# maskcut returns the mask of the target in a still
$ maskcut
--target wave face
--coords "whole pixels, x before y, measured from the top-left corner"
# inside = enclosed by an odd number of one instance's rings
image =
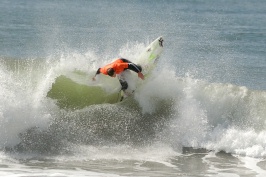
[[[101,87],[99,83],[91,85],[89,85],[85,83],[78,83],[67,77],[63,75],[57,77],[54,82],[51,89],[48,91],[47,96],[53,99],[56,99],[57,103],[57,104],[60,108],[73,109],[79,109],[92,105],[96,104],[113,103],[118,103],[121,99],[121,94],[120,89],[116,89],[116,91],[110,93],[106,91]],[[117,87],[120,88],[119,86],[117,83]]]
[[[119,147],[119,151],[125,152],[128,148],[139,148],[143,150],[148,146],[165,151],[165,156],[181,152],[183,147],[204,148],[208,150],[221,151],[255,157],[266,157],[266,144],[265,140],[266,132],[266,90],[251,90],[244,86],[239,86],[228,83],[213,83],[195,78],[189,75],[182,77],[178,76],[175,68],[161,62],[159,66],[136,91],[134,97],[128,99],[121,103],[111,104],[97,104],[70,109],[71,105],[78,104],[76,100],[69,100],[63,110],[58,104],[58,100],[52,98],[47,95],[58,78],[62,75],[71,78],[73,73],[77,70],[83,72],[82,77],[77,77],[75,83],[92,85],[91,78],[99,65],[107,62],[94,59],[99,57],[93,51],[82,54],[73,53],[56,57],[49,57],[45,59],[28,59],[0,58],[0,122],[0,148],[20,151],[46,153],[53,154],[75,152],[77,148],[81,150],[83,146],[101,149],[109,145]],[[134,44],[133,46],[127,45],[126,55],[133,58],[144,49],[144,44]],[[67,87],[67,79],[63,79],[59,87]],[[109,86],[107,82],[101,86],[108,91]],[[97,94],[92,96],[97,99]],[[169,152],[169,148],[175,150]],[[165,60],[162,55],[161,61]]]

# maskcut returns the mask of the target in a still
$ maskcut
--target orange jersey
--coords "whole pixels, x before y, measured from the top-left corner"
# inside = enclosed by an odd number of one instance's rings
[[[100,68],[100,72],[106,75],[108,75],[107,71],[109,68],[113,68],[116,74],[119,74],[129,67],[129,65],[126,61],[125,63],[122,59],[118,59],[113,62],[109,64],[104,66],[105,67]]]

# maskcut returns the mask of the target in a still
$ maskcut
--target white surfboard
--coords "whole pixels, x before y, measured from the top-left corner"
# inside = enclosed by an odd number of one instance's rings
[[[145,76],[151,72],[154,68],[158,59],[160,56],[163,50],[163,41],[164,43],[163,37],[158,37],[158,38],[151,43],[150,43],[148,47],[146,47],[145,51],[142,52],[137,61],[142,67],[143,71],[142,72]]]
[[[145,77],[147,77],[155,67],[158,60],[163,50],[163,37],[158,37],[158,38],[148,45],[146,48],[137,59],[136,62],[137,63],[142,67],[142,73],[143,73]],[[129,96],[132,95],[137,88],[138,85],[137,76],[133,77],[131,73],[130,75],[130,72],[124,72],[122,77],[128,82],[128,89],[125,90],[125,95]],[[122,93],[121,93],[122,95],[124,94]]]

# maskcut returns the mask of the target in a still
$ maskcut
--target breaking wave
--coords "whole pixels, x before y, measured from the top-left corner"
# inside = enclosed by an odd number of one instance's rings
[[[23,59],[1,58],[0,63],[0,96],[1,100],[0,107],[0,148],[18,151],[35,152],[54,154],[75,153],[78,147],[105,149],[106,146],[120,147],[120,149],[131,148],[145,149],[149,147],[155,147],[174,154],[181,152],[183,147],[203,148],[208,150],[223,151],[231,153],[256,157],[266,157],[266,144],[265,140],[266,132],[266,91],[260,90],[251,90],[244,86],[239,86],[228,83],[211,83],[188,76],[184,77],[177,76],[175,71],[165,64],[155,71],[136,91],[133,97],[127,99],[123,102],[117,103],[111,99],[118,99],[116,95],[109,94],[110,99],[101,104],[86,105],[86,94],[90,93],[82,88],[91,83],[90,78],[95,72],[96,68],[105,62],[101,60],[92,51],[85,54],[72,54],[44,59]],[[54,94],[60,94],[60,90],[67,90],[67,94],[62,94],[66,101],[62,103],[55,97],[51,96],[51,91],[56,83],[59,91]],[[133,54],[142,49],[144,45],[136,45],[134,51],[126,53],[127,57],[135,58]],[[96,101],[99,95],[106,98],[105,93],[95,88],[98,92],[92,95]],[[80,77],[73,79],[73,75],[78,69]]]

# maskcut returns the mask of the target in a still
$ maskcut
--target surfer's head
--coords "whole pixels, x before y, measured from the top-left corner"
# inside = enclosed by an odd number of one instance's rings
[[[116,77],[115,72],[113,68],[108,68],[107,70],[107,74],[112,77],[115,77],[115,75]]]

